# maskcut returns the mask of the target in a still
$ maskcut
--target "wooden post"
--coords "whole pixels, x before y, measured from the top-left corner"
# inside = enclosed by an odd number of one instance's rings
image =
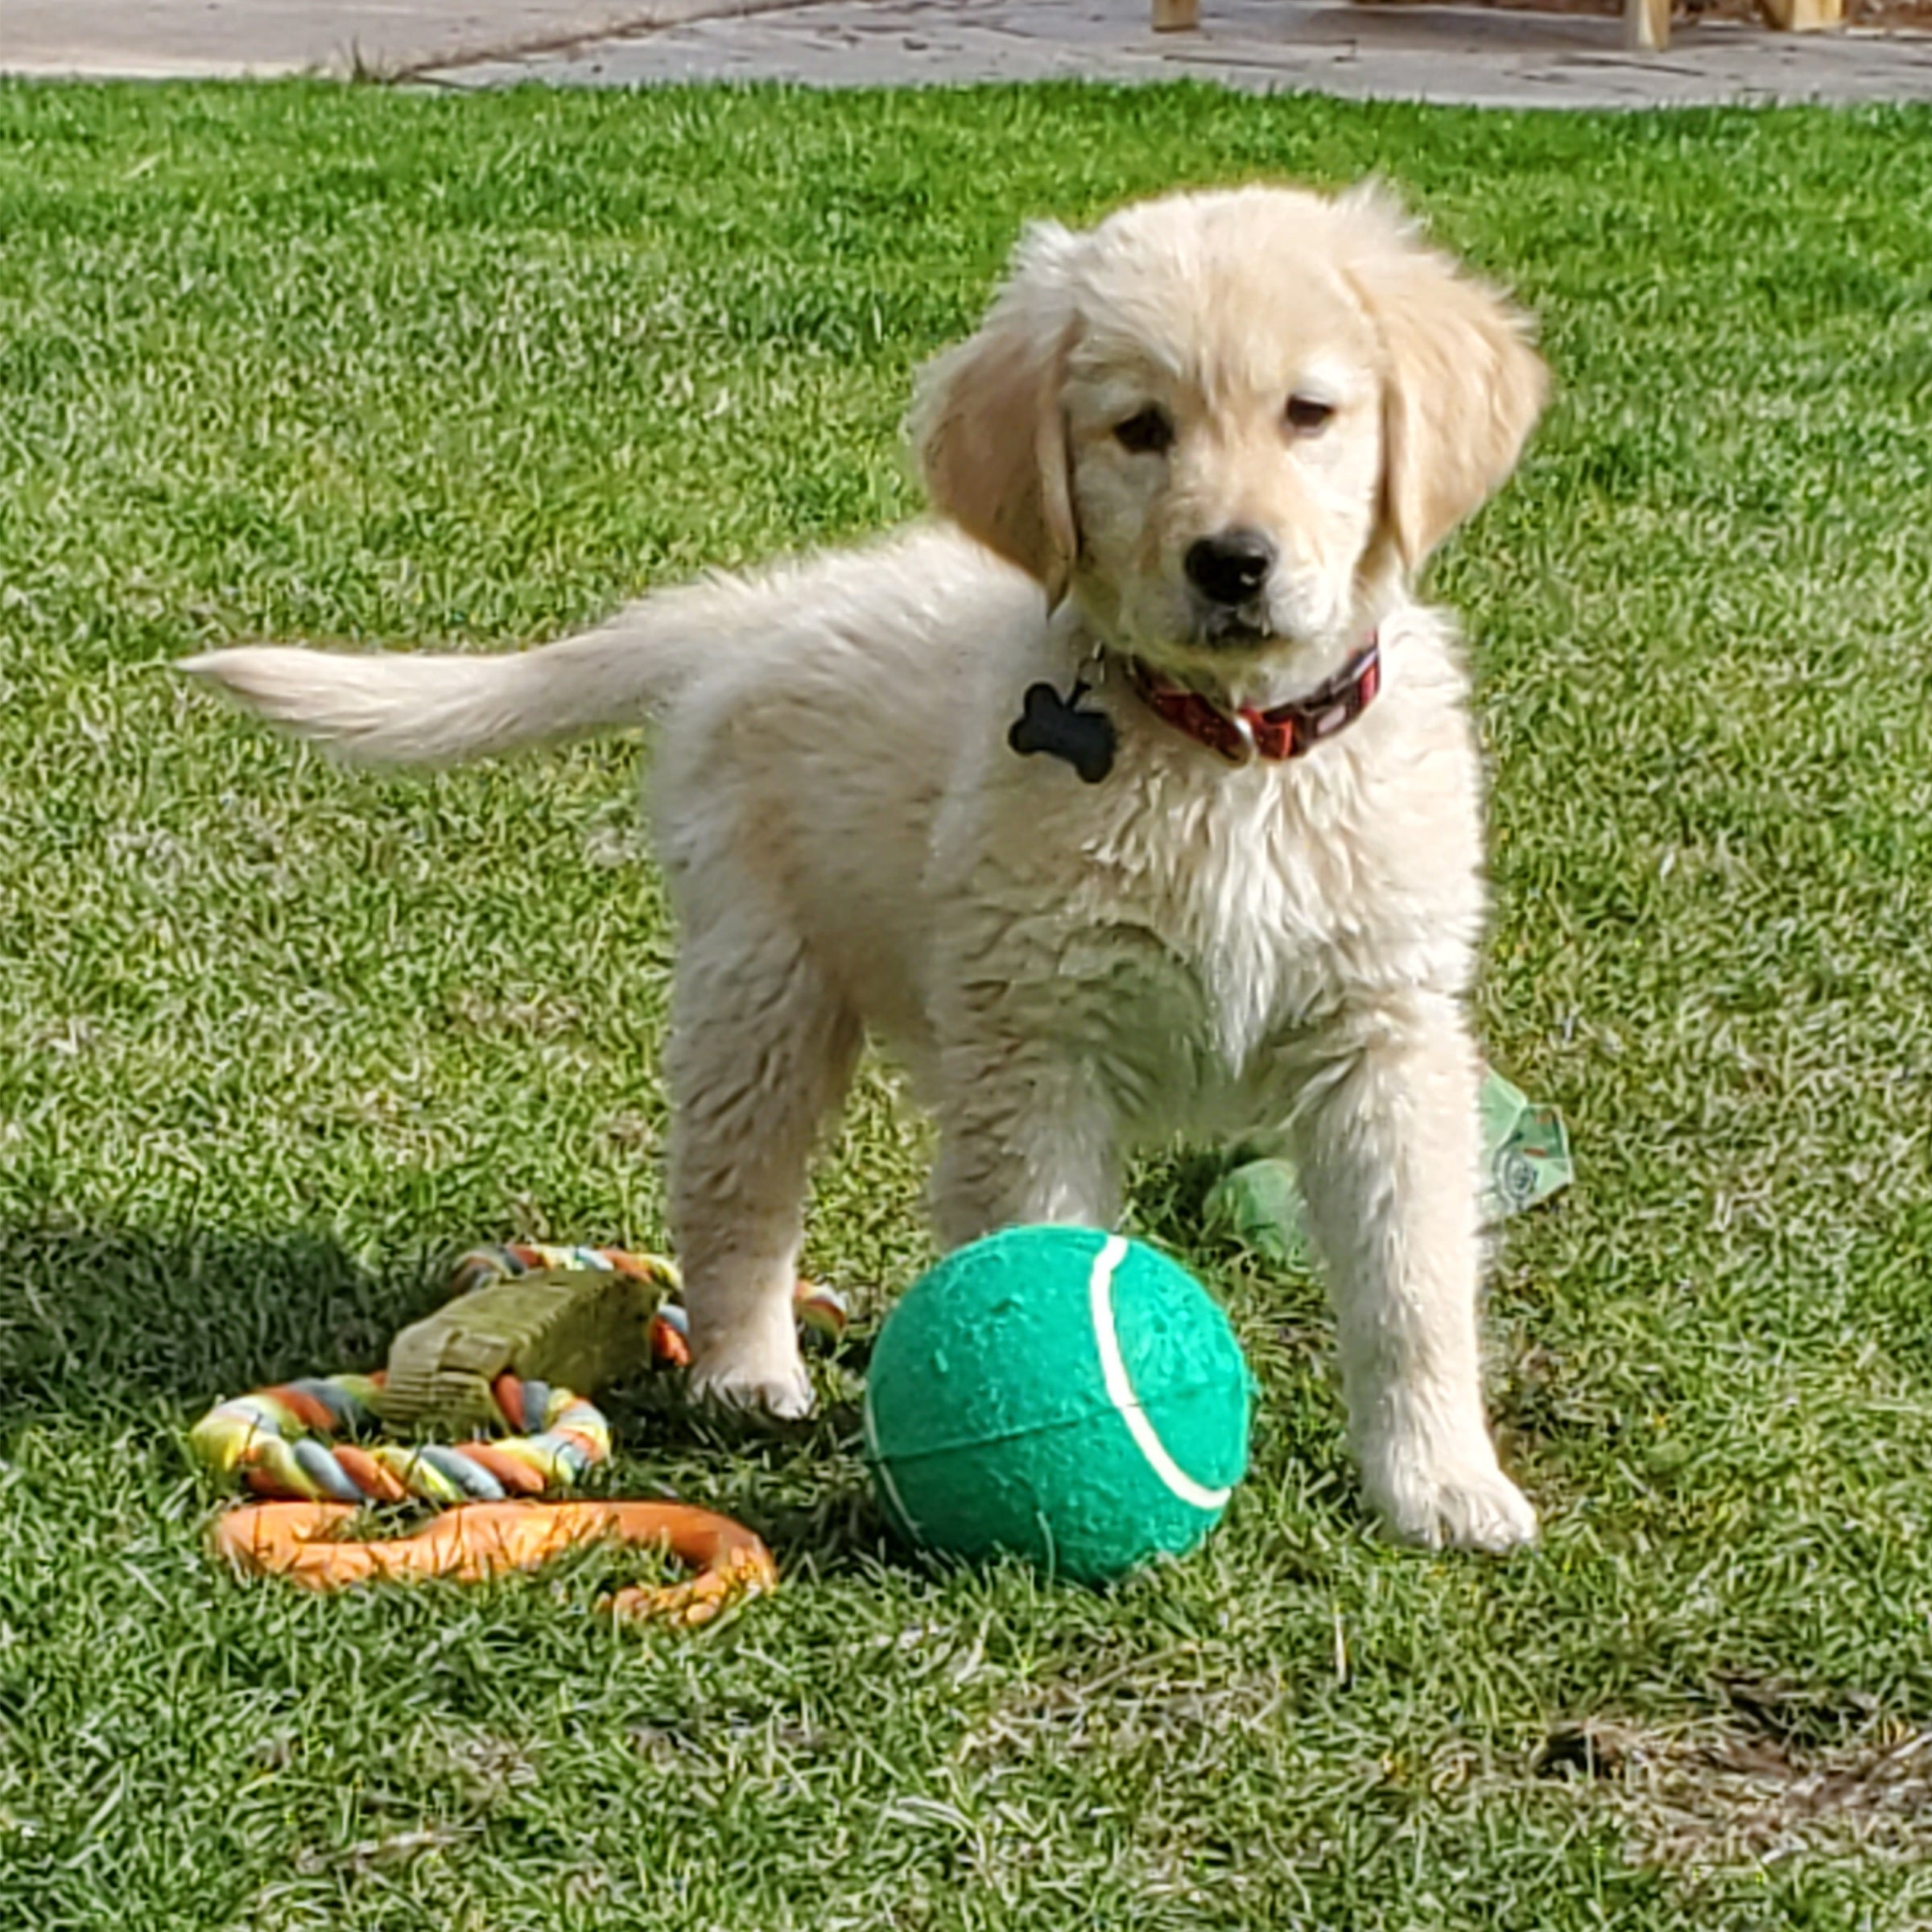
[[[1634,52],[1663,52],[1670,44],[1670,0],[1624,0],[1624,23],[1625,46]]]
[[[1773,27],[1781,31],[1795,32],[1823,31],[1842,27],[1844,20],[1843,0],[1761,0],[1766,14]]]
[[[1199,24],[1199,0],[1152,0],[1152,27],[1154,31],[1162,32],[1195,30]]]

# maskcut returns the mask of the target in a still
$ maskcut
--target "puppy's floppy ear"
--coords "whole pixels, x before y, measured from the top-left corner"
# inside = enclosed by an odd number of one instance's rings
[[[1341,200],[1346,269],[1381,336],[1385,357],[1384,406],[1384,515],[1403,565],[1412,574],[1455,526],[1482,504],[1509,474],[1547,396],[1548,370],[1530,343],[1528,320],[1500,295],[1461,272],[1451,259],[1422,243],[1414,226],[1381,189],[1371,184],[1352,192]]]
[[[1009,279],[976,333],[926,365],[917,385],[910,427],[919,467],[933,504],[978,541],[1036,577],[1054,603],[1063,594],[1078,549],[1065,426],[1059,399],[1067,357],[1077,325],[1070,270],[1080,248],[1077,237],[1055,223],[1030,228],[1016,251]]]

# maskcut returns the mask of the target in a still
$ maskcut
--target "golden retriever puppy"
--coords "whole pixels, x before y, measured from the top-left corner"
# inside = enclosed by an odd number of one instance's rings
[[[597,630],[523,654],[415,657],[242,647],[196,658],[188,668],[299,735],[362,759],[429,763],[497,753],[562,735],[654,724],[654,826],[682,930],[667,1071],[675,1111],[669,1184],[700,1389],[790,1416],[810,1405],[790,1303],[811,1150],[869,1030],[898,1048],[943,1130],[933,1211],[947,1245],[1016,1222],[1113,1223],[1127,1152],[1179,1133],[1279,1137],[1302,1173],[1335,1313],[1351,1430],[1371,1502],[1399,1538],[1503,1550],[1534,1536],[1534,1512],[1497,1463],[1482,1407],[1478,1352],[1477,1063],[1464,1011],[1484,913],[1480,774],[1452,625],[1408,588],[1427,555],[1509,472],[1542,402],[1546,374],[1513,312],[1419,240],[1380,196],[1257,188],[1179,195],[1125,208],[1086,233],[1035,227],[980,330],[924,374],[914,438],[939,521],[869,547],[648,596]]]

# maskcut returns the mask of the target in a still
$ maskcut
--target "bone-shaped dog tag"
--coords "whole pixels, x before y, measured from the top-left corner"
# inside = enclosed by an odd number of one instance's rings
[[[1070,764],[1084,782],[1095,785],[1105,778],[1112,769],[1118,737],[1113,720],[1103,712],[1079,708],[1088,687],[1078,681],[1064,699],[1050,684],[1042,681],[1031,685],[1024,694],[1022,714],[1009,729],[1008,743],[1022,757],[1042,753]]]

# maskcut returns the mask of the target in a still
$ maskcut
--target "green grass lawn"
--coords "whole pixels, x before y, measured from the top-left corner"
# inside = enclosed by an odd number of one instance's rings
[[[1932,116],[1902,113],[1514,117],[1175,91],[465,97],[297,87],[0,91],[0,1925],[55,1928],[902,1928],[1901,1926],[1932,1923]],[[969,325],[1023,217],[1084,217],[1138,192],[1265,175],[1340,183],[1374,169],[1539,312],[1561,393],[1517,483],[1439,562],[1435,585],[1470,621],[1494,786],[1495,926],[1480,1019],[1496,1061],[1571,1122],[1580,1184],[1502,1241],[1488,1317],[1495,1415],[1547,1538],[1508,1565],[1381,1548],[1356,1499],[1318,1290],[1204,1241],[1198,1163],[1150,1168],[1135,1214],[1225,1296],[1263,1385],[1254,1475],[1205,1552],[1104,1596],[904,1559],[866,1502],[849,1406],[877,1292],[920,1268],[925,1129],[874,1068],[824,1171],[808,1259],[867,1311],[813,1428],[745,1440],[651,1389],[621,1402],[620,1488],[674,1488],[766,1530],[786,1586],[711,1634],[614,1633],[593,1615],[600,1562],[542,1582],[310,1600],[216,1572],[182,1435],[212,1398],[295,1373],[372,1364],[461,1246],[511,1234],[660,1244],[666,911],[634,828],[635,747],[621,743],[427,779],[338,771],[227,714],[166,671],[180,653],[254,636],[517,644],[592,617],[647,583],[880,527],[914,508],[895,440],[914,364]]]

